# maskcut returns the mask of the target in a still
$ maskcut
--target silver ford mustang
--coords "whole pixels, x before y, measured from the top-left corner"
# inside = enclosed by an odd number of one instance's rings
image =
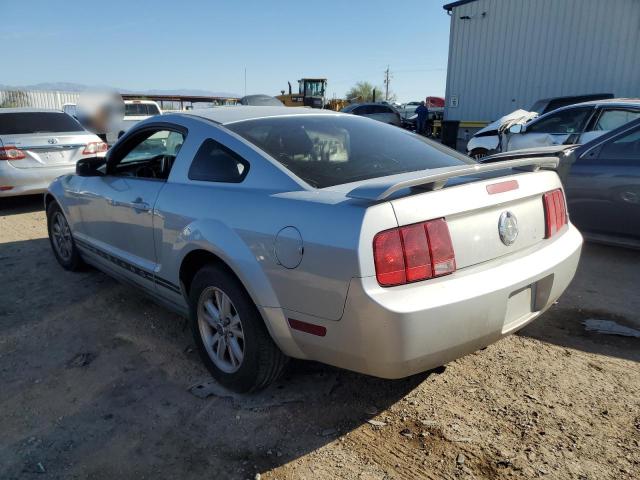
[[[450,149],[396,127],[360,117],[319,110],[245,106],[200,110],[151,118],[136,125],[119,140],[106,157],[80,160],[75,173],[54,180],[45,196],[50,239],[55,256],[63,267],[74,271],[85,262],[138,287],[163,304],[188,317],[204,363],[219,382],[240,392],[263,388],[277,377],[289,357],[311,359],[375,376],[395,379],[434,368],[485,346],[526,325],[549,307],[563,292],[575,274],[583,239],[568,220],[561,183],[555,172],[540,167],[554,164],[555,158],[521,159],[482,166]]]

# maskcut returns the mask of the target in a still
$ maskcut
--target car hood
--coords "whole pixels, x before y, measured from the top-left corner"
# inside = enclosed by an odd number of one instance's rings
[[[536,112],[527,111],[522,109],[518,109],[504,116],[493,122],[476,132],[476,135],[482,133],[498,130],[502,126],[507,124],[511,125],[518,124],[524,124],[540,115]]]

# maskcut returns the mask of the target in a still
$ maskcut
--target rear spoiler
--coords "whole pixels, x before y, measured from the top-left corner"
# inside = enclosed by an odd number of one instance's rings
[[[488,172],[510,169],[514,169],[526,171],[536,171],[543,167],[554,169],[558,166],[560,160],[556,157],[539,157],[504,161],[495,163],[467,165],[437,168],[423,171],[405,173],[378,178],[367,181],[347,193],[346,197],[374,201],[384,200],[396,192],[406,188],[417,187],[428,191],[441,189],[449,179],[459,177]]]

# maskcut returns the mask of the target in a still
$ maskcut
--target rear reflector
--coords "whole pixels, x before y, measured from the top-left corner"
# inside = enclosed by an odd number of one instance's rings
[[[26,158],[25,153],[21,150],[14,146],[7,146],[3,147],[0,147],[0,160],[17,160]]]
[[[309,323],[289,318],[288,321],[291,328],[297,330],[307,333],[323,337],[326,335],[326,328],[322,326]]]
[[[0,186],[0,191],[8,191],[13,189],[15,187],[11,186]]]
[[[486,189],[489,194],[496,194],[518,189],[519,187],[517,180],[508,181],[487,185]]]
[[[447,224],[443,217],[426,222],[401,227],[378,233],[374,238],[373,245],[375,266],[378,283],[382,286],[394,286],[427,279],[451,273],[456,270],[455,257]]]
[[[94,154],[98,153],[105,152],[108,150],[108,146],[106,143],[102,142],[91,142],[87,144],[82,153],[83,155],[90,154]]]
[[[546,224],[545,238],[549,238],[556,234],[568,221],[565,202],[563,193],[561,189],[557,189],[546,193],[543,196],[543,201],[545,213],[545,226]]]

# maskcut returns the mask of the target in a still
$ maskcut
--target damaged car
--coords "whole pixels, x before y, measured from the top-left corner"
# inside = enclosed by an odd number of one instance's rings
[[[602,100],[613,99],[615,95],[608,93],[595,94],[549,98],[536,101],[528,110],[520,109],[510,113],[493,122],[476,132],[469,141],[467,147],[468,154],[474,158],[481,158],[487,155],[508,150],[507,146],[503,145],[503,135],[511,127],[515,125],[523,125],[538,117],[562,108],[581,103]],[[529,145],[532,146],[541,146],[539,145]]]

